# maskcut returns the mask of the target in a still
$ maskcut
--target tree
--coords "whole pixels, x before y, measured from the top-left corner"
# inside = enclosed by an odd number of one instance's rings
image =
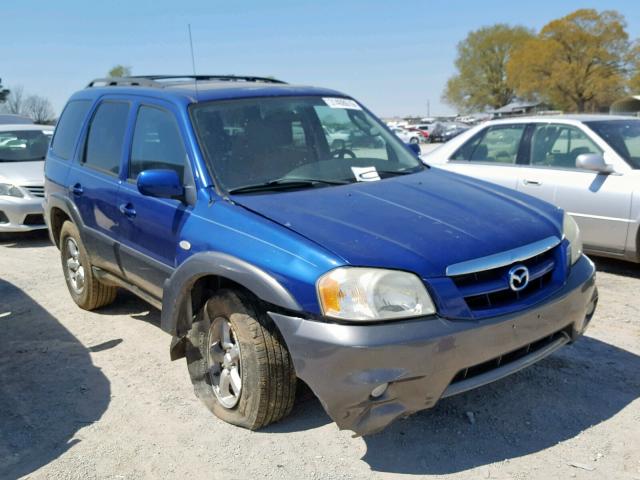
[[[20,115],[24,113],[24,101],[23,86],[19,86],[12,88],[5,101],[5,110],[7,113]]]
[[[25,100],[24,111],[34,122],[34,123],[43,124],[51,123],[55,118],[55,114],[52,105],[48,99],[38,95],[31,95]]]
[[[598,110],[624,94],[625,80],[625,66],[629,45],[624,18],[616,11],[604,11],[600,13],[592,9],[581,9],[559,19],[552,21],[543,27],[539,35],[525,42],[514,51],[507,67],[509,83],[519,96],[535,97],[564,110],[581,112]]]
[[[6,98],[10,92],[10,90],[6,89],[2,86],[2,80],[0,77],[0,103],[1,103],[5,102]]]
[[[632,95],[640,95],[640,40],[636,40],[636,41],[632,49],[630,49],[629,56],[629,76],[628,87]]]
[[[457,73],[448,80],[443,96],[443,100],[459,108],[463,111],[484,110],[488,107],[495,109],[511,102],[515,96],[514,90],[507,82],[506,66],[513,51],[527,41],[532,38],[533,34],[530,30],[520,26],[511,27],[505,24],[499,24],[489,27],[484,27],[470,33],[457,47],[457,56],[455,62]]]
[[[131,67],[118,64],[111,69],[109,71],[107,75],[109,77],[115,78],[116,77],[126,77],[131,76]]]

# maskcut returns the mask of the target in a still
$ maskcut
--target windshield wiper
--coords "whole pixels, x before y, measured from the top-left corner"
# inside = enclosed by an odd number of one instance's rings
[[[411,168],[413,169],[399,170],[377,170],[377,173],[382,175],[395,176],[406,175],[420,172],[426,169],[427,168]]]
[[[229,190],[228,193],[232,194],[256,192],[263,191],[302,188],[314,186],[319,184],[328,185],[343,185],[351,183],[351,181],[339,180],[330,180],[306,178],[281,178],[265,182],[237,187]]]

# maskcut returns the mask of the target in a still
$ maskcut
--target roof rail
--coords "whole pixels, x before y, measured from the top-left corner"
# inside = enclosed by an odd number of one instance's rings
[[[168,85],[161,81],[169,80],[208,81],[212,80],[217,81],[242,82],[255,82],[281,84],[285,84],[286,82],[276,79],[268,77],[228,75],[141,75],[139,76],[115,77],[93,79],[87,86],[87,88],[93,87],[112,86],[133,86],[161,88]]]

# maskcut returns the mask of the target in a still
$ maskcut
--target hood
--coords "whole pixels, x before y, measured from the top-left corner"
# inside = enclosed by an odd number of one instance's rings
[[[6,183],[10,183],[18,185],[44,185],[44,161],[26,161],[24,162],[0,162],[0,181]]]
[[[549,237],[561,235],[562,213],[556,207],[523,194],[484,182],[436,169],[431,169],[420,173],[373,182],[354,183],[349,185],[284,192],[232,196],[235,202],[315,242],[353,265],[400,269],[415,272],[425,278],[444,275],[447,265],[504,251]]]

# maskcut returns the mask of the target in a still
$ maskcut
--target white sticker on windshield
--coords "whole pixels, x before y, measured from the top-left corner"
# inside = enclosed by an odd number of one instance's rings
[[[357,181],[364,182],[373,181],[377,181],[381,180],[381,179],[375,167],[350,167]]]
[[[332,97],[327,97],[322,100],[331,108],[338,108],[345,109],[362,110],[358,103],[353,100],[344,98]]]

